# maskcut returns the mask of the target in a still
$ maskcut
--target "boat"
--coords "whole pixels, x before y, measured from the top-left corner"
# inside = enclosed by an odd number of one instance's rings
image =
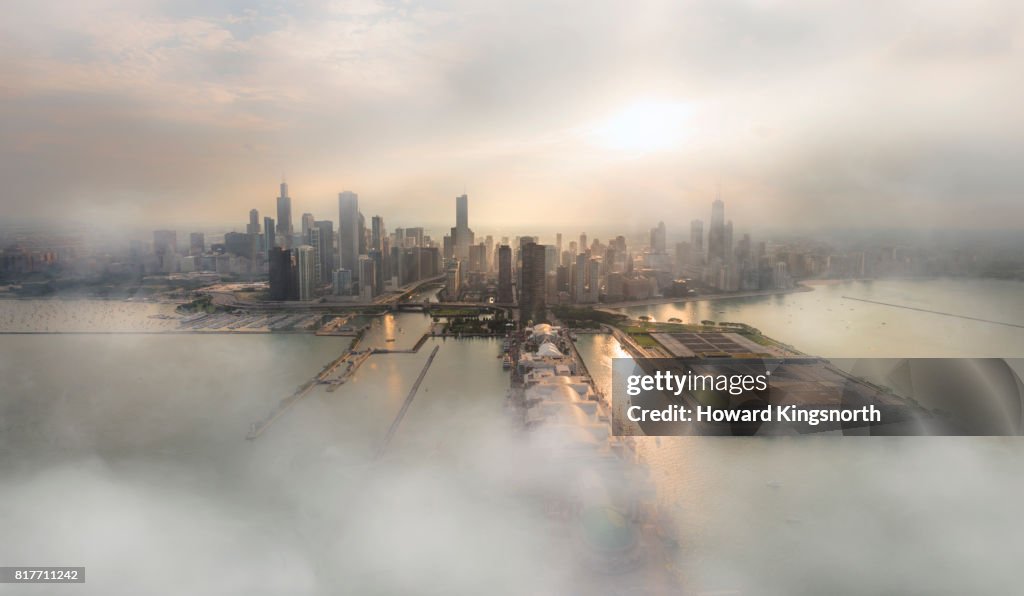
[[[509,354],[505,354],[503,358],[503,362],[502,363],[503,369],[510,369],[512,366],[512,362],[511,357]]]

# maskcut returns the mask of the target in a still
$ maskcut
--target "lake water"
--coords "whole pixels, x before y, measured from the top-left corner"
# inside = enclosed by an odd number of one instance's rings
[[[1018,438],[921,437],[915,438],[761,438],[666,437],[639,439],[638,450],[651,469],[659,502],[682,541],[676,554],[679,567],[703,589],[762,594],[900,593],[1014,593],[1020,591],[1015,550],[1007,548],[1024,529],[1017,505],[1024,486],[1024,447]],[[745,322],[806,352],[845,357],[974,356],[1019,357],[1024,354],[1024,329],[843,300],[843,295],[1024,324],[1024,283],[974,280],[918,280],[823,285],[808,293],[629,308],[630,315],[648,314],[662,322],[673,316],[688,322],[706,320]],[[579,350],[590,365],[590,371],[608,395],[612,390],[610,358],[628,357],[611,337],[581,336]]]
[[[220,594],[427,593],[564,593],[608,586],[599,577],[583,584],[570,559],[571,540],[542,515],[532,495],[570,490],[576,472],[525,446],[502,413],[508,374],[501,369],[497,340],[429,340],[417,354],[372,355],[351,381],[332,393],[320,386],[280,417],[258,441],[245,441],[245,432],[287,394],[348,347],[349,338],[288,334],[232,335],[83,335],[0,335],[0,526],[11,539],[0,542],[0,562],[88,566],[85,586],[37,586],[30,594],[123,594],[156,593]],[[882,593],[1014,593],[1019,591],[1019,550],[1011,547],[1024,530],[1016,504],[1024,490],[1024,451],[1016,438],[801,438],[786,439],[694,438],[640,439],[637,449],[648,464],[658,503],[680,545],[670,558],[691,589],[763,594]],[[807,352],[907,356],[906,348],[947,355],[1024,355],[1021,330],[859,303],[835,320],[844,294],[1008,321],[1020,320],[1011,284],[987,296],[975,294],[977,281],[937,281],[818,287],[814,293],[647,308],[659,321],[678,316],[747,322]],[[133,327],[160,305],[130,305],[140,312],[126,318],[119,302],[68,303],[39,309],[47,327],[60,317]],[[431,321],[422,314],[407,313],[379,320],[365,337],[368,346],[409,348]],[[610,391],[611,358],[626,356],[609,335],[580,335],[578,346],[598,384]],[[379,460],[374,456],[434,344],[442,347],[393,439]],[[33,302],[0,302],[10,317],[32,328]],[[957,342],[921,346],[944,336],[935,329],[954,331]]]
[[[1024,326],[1024,282],[1005,280],[930,279],[926,280],[881,280],[814,285],[811,292],[669,304],[622,309],[632,316],[650,315],[660,322],[676,316],[687,323],[707,320],[748,323],[769,336],[794,346],[802,351],[826,357],[1024,357],[1024,328],[1001,325],[844,299],[846,296],[1016,324]]]

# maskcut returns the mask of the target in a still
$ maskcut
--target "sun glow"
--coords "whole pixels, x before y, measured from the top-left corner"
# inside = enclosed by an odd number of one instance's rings
[[[591,136],[596,145],[612,150],[636,153],[645,153],[669,150],[676,146],[683,140],[685,125],[689,118],[691,111],[687,104],[676,102],[650,101],[637,101],[590,130]]]

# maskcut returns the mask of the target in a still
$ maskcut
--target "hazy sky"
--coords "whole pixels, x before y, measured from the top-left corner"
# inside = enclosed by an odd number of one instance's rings
[[[718,184],[736,225],[905,225],[1019,228],[1024,222],[1024,115],[1024,26],[1019,2],[676,2],[372,2],[131,1],[7,2],[0,28],[0,217],[78,217],[139,223],[244,222],[251,207],[270,214],[282,174],[291,185],[296,222],[303,211],[337,219],[336,196],[343,188],[358,192],[365,215],[382,214],[388,225],[454,225],[454,195],[469,191],[472,226],[517,225],[539,220],[569,224],[682,222],[707,215]]]

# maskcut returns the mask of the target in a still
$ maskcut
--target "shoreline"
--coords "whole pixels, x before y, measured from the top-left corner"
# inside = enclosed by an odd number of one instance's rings
[[[603,303],[593,308],[605,310],[617,310],[635,307],[694,302],[768,296],[814,291],[814,288],[802,282],[793,288],[773,290],[762,290],[698,295],[686,297],[668,297],[612,303]]]

